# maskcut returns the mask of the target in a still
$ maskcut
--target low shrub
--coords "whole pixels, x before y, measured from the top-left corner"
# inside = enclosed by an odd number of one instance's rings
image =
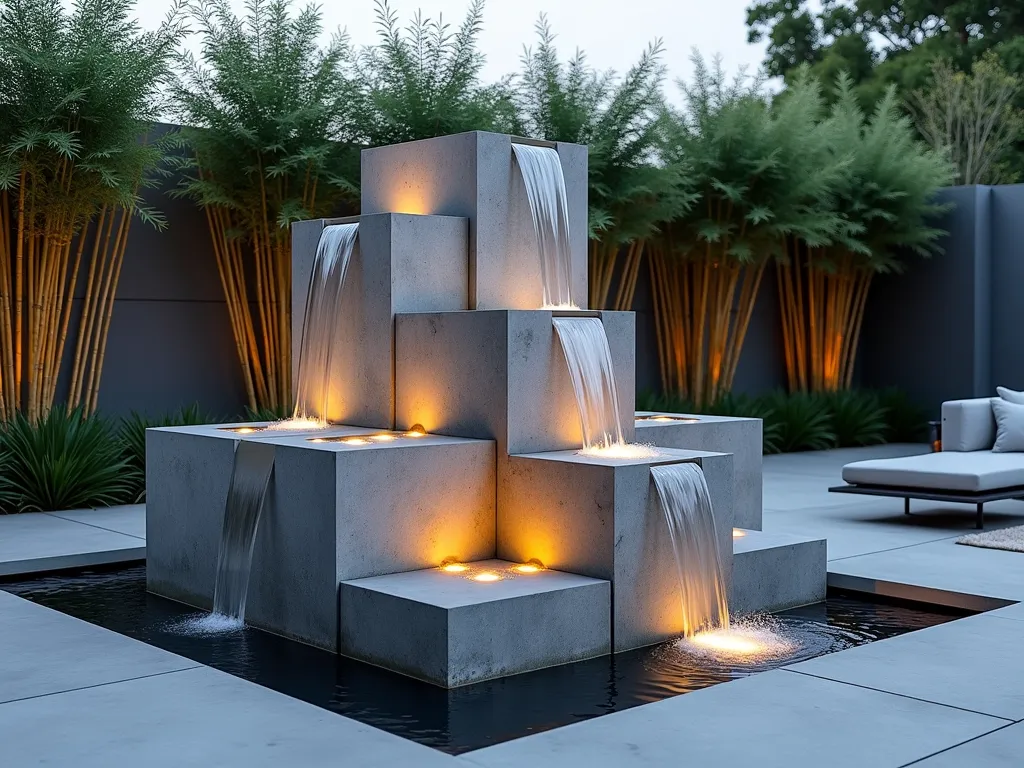
[[[64,406],[56,406],[34,424],[20,412],[0,427],[0,504],[6,512],[49,511],[114,505],[128,502],[139,481],[138,472],[125,459],[121,445],[110,423],[99,416],[84,416],[80,407],[69,411]]]
[[[677,396],[647,392],[637,395],[637,410],[761,418],[763,422],[763,450],[765,454],[869,445],[891,442],[923,442],[927,434],[927,422],[924,412],[913,404],[907,396],[898,390],[891,389],[878,392],[869,390],[849,390],[821,393],[791,393],[780,391],[755,397],[744,395],[726,394],[710,407],[696,409],[692,402]]]
[[[123,459],[133,473],[134,482],[129,495],[132,502],[137,503],[145,499],[146,429],[153,427],[181,426],[216,423],[217,418],[201,410],[198,404],[191,404],[161,418],[149,418],[134,412],[121,420],[118,433]]]

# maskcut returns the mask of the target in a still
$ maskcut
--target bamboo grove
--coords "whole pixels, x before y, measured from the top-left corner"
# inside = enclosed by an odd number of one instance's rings
[[[129,238],[135,227],[167,224],[145,201],[152,185],[197,204],[204,214],[249,408],[285,414],[292,405],[290,224],[296,220],[358,212],[359,148],[470,130],[488,130],[589,145],[589,306],[631,310],[639,290],[651,291],[660,371],[665,391],[704,406],[716,402],[732,386],[758,298],[769,283],[778,285],[786,367],[793,390],[832,390],[849,387],[869,289],[876,272],[898,270],[905,253],[932,254],[939,233],[929,226],[934,192],[951,178],[947,161],[918,142],[894,92],[869,113],[862,112],[846,79],[821,85],[805,73],[772,96],[757,79],[728,79],[719,63],[694,58],[693,76],[668,101],[662,44],[655,40],[621,76],[595,69],[582,52],[561,59],[554,32],[542,16],[517,72],[493,84],[481,81],[483,0],[473,0],[457,27],[419,14],[404,24],[386,0],[376,1],[377,43],[356,50],[341,33],[324,42],[321,12],[286,0],[248,0],[239,16],[229,0],[176,0],[160,29],[144,33],[132,20],[133,0],[76,0],[67,11],[62,0],[0,0],[0,421],[20,412],[37,421],[58,401],[90,413],[97,408],[108,336]],[[151,129],[157,116],[184,125],[180,130]]]

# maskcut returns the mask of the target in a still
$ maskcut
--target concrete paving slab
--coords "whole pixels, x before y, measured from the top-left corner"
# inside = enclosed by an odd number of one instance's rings
[[[836,576],[847,579],[863,579],[907,585],[1000,599],[1016,602],[1024,598],[1024,556],[1018,553],[956,545],[952,538],[916,546],[864,555],[830,562],[829,567],[830,577]]]
[[[1024,603],[1018,603],[1013,605],[992,611],[985,615],[992,617],[1014,620],[1024,621]]]
[[[84,524],[143,539],[146,535],[146,509],[145,504],[137,504],[105,508],[61,511],[45,513],[51,516]]]
[[[109,683],[196,667],[194,662],[0,591],[0,702],[7,702]],[[6,721],[6,710],[0,721]]]
[[[1024,690],[1019,682],[1024,679],[1024,656],[1021,652],[1022,629],[1017,622],[978,615],[803,662],[787,668],[794,671],[1012,720],[1024,720]]]
[[[0,705],[0,740],[5,766],[73,766],[77,768],[111,768],[115,766],[145,766],[149,768],[240,766],[251,768],[290,766],[358,766],[364,768],[403,766],[429,767],[458,765],[452,757],[210,668],[200,668]]]
[[[797,452],[764,456],[763,465],[764,472],[776,472],[780,471],[811,476],[823,476],[838,475],[843,465],[851,462],[869,459],[889,458],[923,454],[930,450],[926,444],[892,444],[847,448],[823,451]]]
[[[1018,723],[1001,729],[926,759],[914,764],[918,768],[1019,768],[1024,762],[1024,723]]]
[[[756,766],[760,768],[808,766],[893,768],[1003,726],[1003,720],[780,670],[767,673],[469,753],[460,759],[471,765],[498,768],[540,765],[573,768],[628,768],[632,766]]]
[[[43,513],[25,513],[12,515],[0,516],[0,577],[139,560],[145,558],[145,542],[137,537]]]

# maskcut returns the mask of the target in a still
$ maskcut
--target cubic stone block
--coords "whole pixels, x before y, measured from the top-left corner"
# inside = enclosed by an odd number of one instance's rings
[[[255,546],[246,613],[247,623],[330,650],[337,649],[337,582],[427,567],[451,556],[465,560],[493,557],[495,549],[495,450],[493,442],[430,435],[356,446],[338,442],[310,442],[311,438],[374,434],[371,430],[349,428],[318,433],[261,438],[275,445],[275,466]],[[150,591],[207,609],[212,604],[218,551],[236,438],[209,434],[209,428],[169,428],[148,431],[148,465],[147,522],[149,526],[147,584]]]
[[[473,563],[467,573],[448,573],[436,568],[341,582],[339,594],[340,653],[448,688],[585,659],[610,653],[610,586],[608,582],[548,569],[524,575],[510,570],[514,564],[496,559]],[[476,582],[471,576],[483,572],[500,575],[500,581]]]
[[[730,593],[730,608],[732,613],[738,615],[757,612],[772,612],[823,601],[827,590],[827,563],[826,540],[787,534],[766,533],[759,531],[745,531],[743,536],[734,539],[733,571]]]
[[[587,247],[588,243],[587,168],[587,147],[578,145],[521,140],[505,135],[476,131],[363,150],[361,154],[361,210],[364,214],[392,211],[396,212],[467,217],[470,221],[470,309],[537,309],[543,301],[540,267],[533,222],[521,176],[513,155],[512,141],[552,146],[558,153],[566,183],[570,233],[572,298],[579,307],[587,307]]]
[[[721,452],[733,454],[735,482],[734,526],[759,531],[762,526],[762,463],[763,447],[762,420],[754,418],[741,418],[705,415],[673,414],[654,412],[636,412],[636,442],[660,447]],[[653,417],[679,419],[670,421],[655,421]]]
[[[725,454],[667,449],[657,458],[632,460],[596,458],[565,451],[509,457],[507,471],[499,473],[497,539],[498,557],[523,563],[535,557],[549,567],[613,582],[613,651],[618,652],[663,641],[682,634],[682,610],[675,555],[650,471],[652,466],[686,462],[698,462],[704,473],[713,505],[723,575],[728,584],[732,559],[733,478],[732,457]]]
[[[399,312],[452,311],[469,309],[468,219],[448,216],[428,216],[383,213],[344,219],[319,219],[294,223],[292,229],[292,357],[293,383],[297,380],[304,314],[313,262],[320,235],[326,225],[359,221],[359,236],[343,286],[341,319],[335,337],[335,354],[332,360],[328,398],[328,417],[332,422],[389,429],[394,425],[394,315]]]
[[[577,448],[582,446],[581,423],[570,376],[550,311],[493,310],[458,313],[399,314],[396,321],[396,425],[404,429],[422,423],[427,432],[497,440],[499,458],[505,455]],[[634,333],[635,318],[632,312],[584,313],[600,317],[608,335],[618,393],[623,432],[627,442],[633,439],[635,392]]]

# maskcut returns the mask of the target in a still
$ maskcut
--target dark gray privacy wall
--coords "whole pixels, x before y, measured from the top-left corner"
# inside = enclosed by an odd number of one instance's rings
[[[197,401],[211,416],[234,417],[242,411],[245,400],[239,365],[204,213],[191,202],[169,197],[165,189],[147,191],[147,202],[164,213],[170,226],[162,233],[137,220],[132,223],[113,311],[98,400],[100,411],[109,416],[122,416],[134,410],[156,417]],[[58,398],[65,396],[88,271],[83,268],[78,284]]]
[[[949,233],[943,240],[944,254],[925,260],[909,257],[906,274],[878,277],[867,306],[860,356],[862,384],[873,387],[898,386],[934,414],[943,400],[992,395],[997,384],[1024,390],[1024,184],[995,187],[978,186],[943,189],[941,198],[956,205],[938,224]]]

